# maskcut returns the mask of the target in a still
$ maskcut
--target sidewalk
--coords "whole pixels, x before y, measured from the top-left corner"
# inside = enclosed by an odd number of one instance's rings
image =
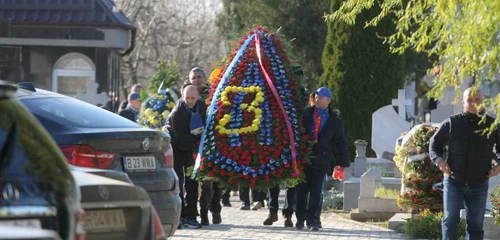
[[[298,230],[294,228],[284,228],[284,220],[279,212],[279,220],[271,226],[264,226],[263,222],[266,218],[268,213],[267,209],[262,209],[255,211],[250,210],[246,211],[239,210],[241,203],[237,197],[231,197],[232,207],[224,207],[222,211],[222,224],[205,226],[200,229],[185,229],[177,230],[175,234],[171,239],[177,240],[198,239],[292,239],[334,239],[338,240],[355,239],[375,239],[379,240],[386,239],[408,239],[408,238],[391,230],[346,219],[335,213],[322,213],[322,220],[323,228],[316,232],[311,232],[308,230]],[[211,220],[210,213],[208,218]],[[295,216],[293,220],[295,224]]]

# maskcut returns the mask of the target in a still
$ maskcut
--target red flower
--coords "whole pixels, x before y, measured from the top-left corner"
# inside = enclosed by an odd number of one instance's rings
[[[225,170],[220,170],[219,173],[220,176],[225,176],[226,174]]]
[[[245,179],[249,179],[250,176],[247,174],[248,175],[244,175],[243,178]]]
[[[242,173],[238,173],[237,176],[239,179],[243,178],[243,174]]]
[[[210,162],[206,165],[209,167],[212,167],[213,166],[212,162]]]
[[[213,172],[208,172],[207,176],[208,174],[208,177],[213,177],[214,176]]]

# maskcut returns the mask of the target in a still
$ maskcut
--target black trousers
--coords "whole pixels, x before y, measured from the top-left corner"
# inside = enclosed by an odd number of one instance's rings
[[[282,213],[285,218],[291,218],[294,212],[295,204],[295,194],[296,196],[295,188],[287,188],[286,193],[285,200]],[[280,187],[281,186],[277,185],[268,190],[269,194],[269,202],[268,207],[271,213],[272,212],[276,213],[279,209],[279,204],[278,200],[280,191]]]
[[[252,190],[252,202],[250,202],[250,188],[246,187],[240,187],[239,190],[239,197],[242,202],[246,205],[249,205],[254,202],[261,202],[263,205],[265,198],[266,200],[266,192],[258,190]]]
[[[296,198],[296,216],[298,222],[302,222],[307,221],[307,225],[311,226],[320,224],[320,215],[322,203],[323,189],[326,177],[327,171],[313,168],[308,168],[304,170],[306,177],[306,182],[299,184],[296,188],[297,193]]]
[[[175,158],[174,165],[174,169],[179,178],[180,194],[179,193],[182,203],[181,218],[196,218],[198,215],[197,205],[198,203],[198,182],[185,174],[189,167],[194,166],[194,162],[193,155],[189,153],[178,151],[173,147]]]
[[[211,214],[217,213],[215,214],[220,214],[222,207],[221,208],[221,203],[222,189],[220,188],[218,183],[213,181],[203,181],[202,183],[202,187],[200,199],[200,212],[202,216],[207,214],[209,210],[213,213]]]
[[[231,190],[230,188],[226,188],[226,190],[225,188],[222,194],[222,203],[230,203],[230,199],[229,201],[230,198]]]

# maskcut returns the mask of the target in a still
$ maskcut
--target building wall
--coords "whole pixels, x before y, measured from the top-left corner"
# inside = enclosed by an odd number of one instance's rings
[[[23,56],[24,81],[34,82],[36,87],[49,90],[52,90],[52,75],[55,64],[61,57],[69,53],[75,52],[85,55],[94,61],[95,65],[95,48],[60,47],[29,46],[26,46],[22,49],[30,49],[22,52],[27,52],[29,56]],[[108,66],[96,66],[96,68],[106,67]]]

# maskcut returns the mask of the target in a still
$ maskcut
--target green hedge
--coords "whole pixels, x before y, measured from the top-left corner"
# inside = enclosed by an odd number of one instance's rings
[[[356,139],[362,139],[371,142],[371,125],[373,112],[382,107],[391,104],[391,100],[397,97],[397,90],[403,87],[405,62],[404,56],[391,54],[388,47],[379,36],[387,36],[394,28],[390,20],[384,20],[375,28],[364,28],[364,22],[376,15],[377,9],[373,9],[359,14],[355,25],[350,26],[340,22],[329,22],[327,40],[323,53],[322,60],[324,71],[320,79],[320,85],[328,86],[334,94],[333,107],[338,108],[341,113],[340,117],[344,120],[348,144],[351,154],[355,153],[353,143]],[[340,0],[331,0],[331,12],[339,7]]]

